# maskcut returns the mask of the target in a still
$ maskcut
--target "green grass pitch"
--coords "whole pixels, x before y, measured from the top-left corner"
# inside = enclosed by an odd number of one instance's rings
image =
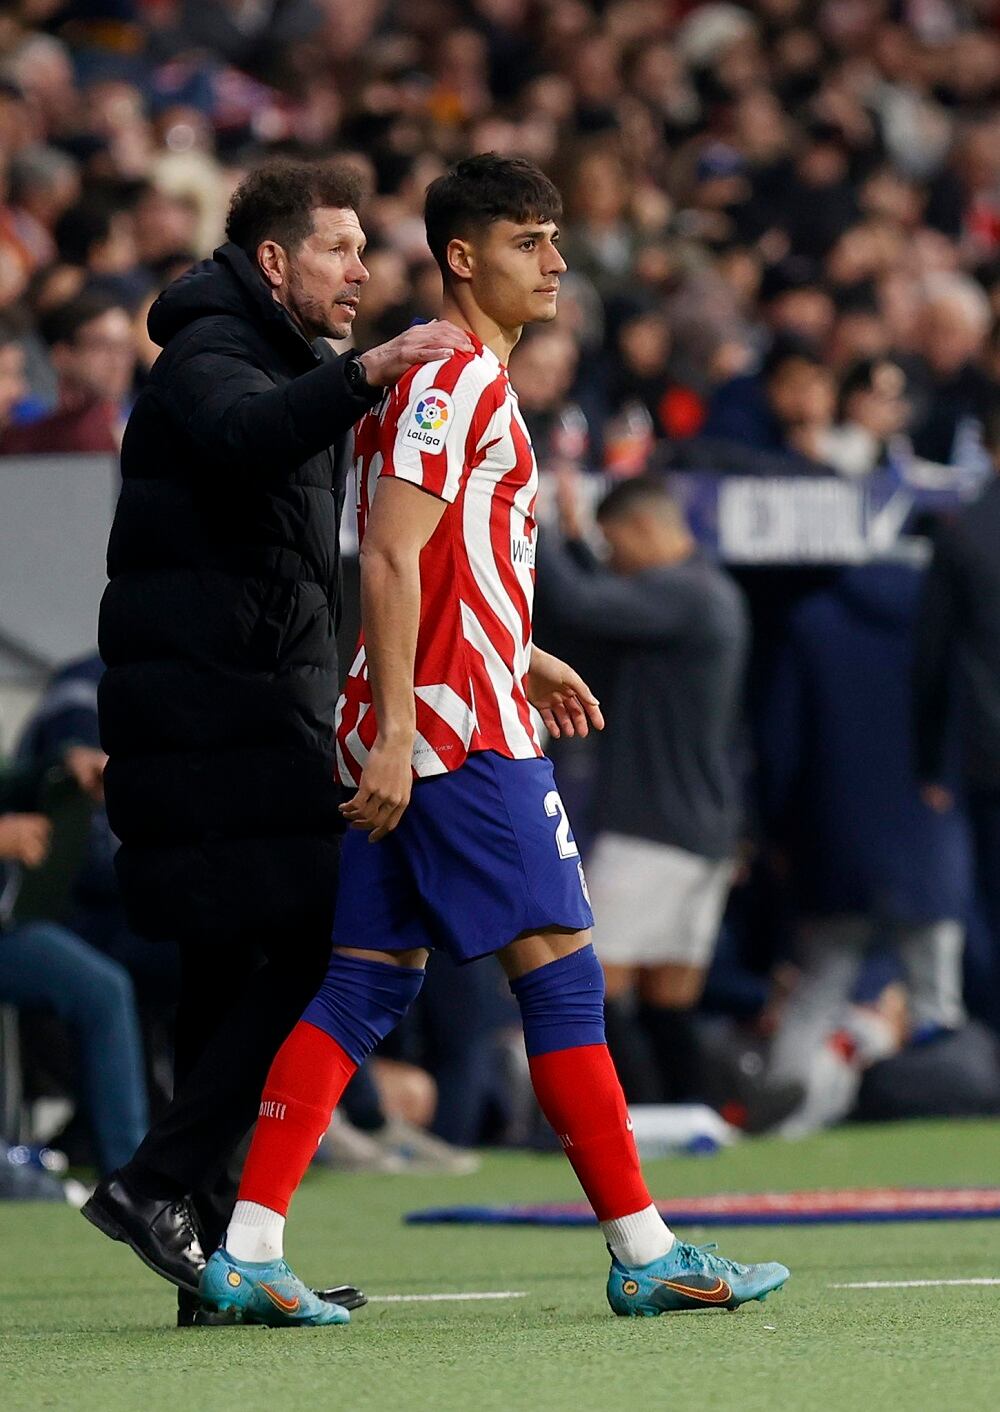
[[[700,1234],[740,1260],[781,1259],[794,1273],[784,1292],[732,1314],[718,1311],[627,1322],[611,1317],[604,1300],[605,1257],[596,1230],[404,1227],[401,1213],[428,1204],[576,1199],[576,1184],[560,1156],[490,1155],[478,1176],[461,1179],[311,1175],[294,1208],[288,1252],[299,1273],[315,1282],[357,1280],[373,1295],[442,1292],[525,1291],[525,1298],[463,1303],[373,1303],[345,1329],[274,1331],[261,1329],[175,1330],[171,1292],[123,1247],[110,1244],[67,1207],[0,1205],[0,1409],[10,1412],[55,1408],[86,1412],[278,1412],[347,1407],[372,1412],[596,1412],[709,1406],[720,1411],[877,1412],[1000,1409],[1000,1286],[935,1287],[871,1291],[830,1289],[843,1281],[1000,1278],[1000,1222],[729,1229]],[[759,1140],[710,1158],[649,1163],[650,1188],[659,1197],[705,1192],[878,1184],[991,1184],[1000,1180],[1000,1124],[954,1122],[845,1129],[796,1144]]]

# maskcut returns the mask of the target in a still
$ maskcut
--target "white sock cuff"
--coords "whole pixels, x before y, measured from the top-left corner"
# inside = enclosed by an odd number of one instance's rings
[[[663,1221],[655,1206],[651,1204],[646,1208],[623,1217],[601,1223],[605,1239],[615,1257],[622,1263],[629,1266],[643,1266],[667,1254],[674,1244],[674,1235]]]
[[[247,1201],[236,1201],[230,1224],[253,1228],[264,1227],[278,1221],[283,1229],[285,1222],[285,1217],[265,1206],[258,1203]]]
[[[285,1217],[265,1206],[253,1202],[237,1201],[224,1241],[225,1251],[236,1260],[256,1263],[273,1261],[282,1258]]]

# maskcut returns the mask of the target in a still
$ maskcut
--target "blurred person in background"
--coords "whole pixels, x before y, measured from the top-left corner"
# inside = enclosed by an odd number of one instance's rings
[[[64,920],[75,934],[126,969],[135,989],[145,1043],[151,1100],[169,1098],[171,1062],[170,1042],[179,982],[178,958],[174,950],[138,936],[128,925],[113,862],[118,843],[110,828],[102,797],[95,800],[78,869],[68,881]],[[43,762],[77,748],[89,753],[93,769],[102,774],[107,759],[100,745],[98,714],[98,687],[105,668],[97,653],[68,662],[54,673],[20,736],[15,756],[22,762]]]
[[[78,1083],[75,1096],[92,1135],[99,1172],[107,1173],[132,1156],[148,1123],[143,1050],[133,988],[126,969],[53,920],[17,920],[18,875],[16,870],[0,878],[0,910],[5,918],[0,934],[0,1001],[25,1012],[42,1011],[54,1013],[66,1024],[78,1049]],[[103,755],[82,745],[72,745],[38,760],[0,767],[0,860],[31,870],[43,868],[54,841],[52,822],[42,813],[44,789],[59,779],[95,800],[100,798]]]
[[[577,164],[571,190],[566,256],[569,267],[592,284],[604,298],[626,291],[630,284],[637,246],[637,231],[629,216],[630,187],[626,168],[611,144],[601,143],[584,152]]]
[[[527,328],[511,357],[510,369],[512,385],[517,393],[520,410],[530,435],[540,470],[544,473],[554,466],[566,461],[578,466],[586,461],[589,444],[587,417],[571,396],[580,360],[580,349],[572,333],[559,322],[553,326],[538,325]]]
[[[795,336],[783,335],[774,342],[757,375],[742,384],[740,399],[723,418],[714,416],[711,409],[725,402],[725,388],[718,390],[702,433],[693,445],[693,451],[701,442],[719,470],[748,474],[820,474],[826,469],[822,459],[823,438],[833,425],[836,402],[836,383],[832,372],[813,345]]]
[[[610,413],[619,413],[633,403],[646,409],[653,434],[658,439],[681,439],[697,435],[705,421],[705,408],[698,394],[679,380],[676,370],[670,324],[664,311],[652,304],[648,307],[625,305],[616,331],[613,355],[610,359],[607,394]]]
[[[897,444],[909,420],[906,375],[901,367],[888,359],[869,359],[856,364],[847,370],[840,384],[838,417],[835,425],[823,428],[817,437],[816,449],[820,459],[847,478],[863,478],[882,464]]]
[[[1000,1031],[1000,405],[994,405],[986,418],[986,447],[992,459],[993,473],[979,498],[956,517],[939,525],[917,622],[914,680],[915,761],[925,803],[946,818],[955,808],[951,728],[956,720],[960,745],[959,770],[975,843],[977,884],[989,927],[991,947],[984,976],[975,991],[978,1010]]]
[[[983,428],[988,412],[1000,396],[998,385],[979,365],[991,327],[990,304],[980,285],[961,274],[939,273],[925,280],[919,323],[920,358],[914,379],[912,437],[915,454],[931,461],[960,468],[973,474],[986,474],[990,461],[983,447]]]
[[[29,391],[25,368],[25,355],[20,336],[10,324],[0,320],[0,454],[3,454],[5,434],[11,423],[16,410],[26,397]]]
[[[842,375],[858,362],[891,358],[893,350],[892,332],[878,287],[873,281],[864,281],[838,296],[836,316],[826,348],[828,360],[835,372]]]
[[[599,743],[593,810],[596,837],[586,868],[595,915],[594,942],[606,976],[609,1040],[629,1097],[636,1101],[689,1101],[698,1095],[698,1047],[692,1013],[698,1005],[734,874],[741,807],[736,755],[750,626],[737,585],[698,549],[678,506],[660,479],[640,476],[615,487],[597,507],[597,521],[611,554],[606,568],[587,550],[574,482],[566,478],[560,498],[565,548],[542,535],[537,588],[555,625],[584,632],[599,645],[607,681],[599,689],[608,709],[606,730]],[[634,1041],[635,1020],[655,1067],[647,1073]]]
[[[772,392],[769,386],[787,355],[798,349],[818,367],[825,361],[818,351],[828,342],[835,325],[835,308],[829,292],[820,283],[814,263],[795,256],[765,268],[759,286],[760,327],[756,339],[760,351],[751,370],[725,380],[712,390],[702,434],[708,438],[737,442],[762,450],[778,451],[787,448],[781,429],[776,423]]]
[[[67,210],[58,221],[54,231],[60,262],[84,270],[89,284],[115,295],[128,306],[144,292],[146,276],[139,268],[134,223],[130,209],[131,195],[110,186],[102,186],[88,192],[81,202]]]
[[[853,992],[865,956],[877,942],[892,944],[904,967],[914,1041],[930,1042],[965,1025],[962,978],[964,927],[970,896],[970,855],[963,816],[955,807],[936,812],[921,798],[913,772],[908,686],[913,656],[912,634],[921,582],[920,572],[905,564],[874,563],[842,571],[833,587],[805,598],[795,610],[764,695],[759,720],[759,787],[766,833],[787,864],[801,921],[795,951],[801,974],[773,1040],[768,1071],[770,1086],[802,1085],[802,1108],[787,1119],[788,1131],[799,1131],[804,1121],[817,1125],[846,1116],[858,1089],[824,1091],[823,1050]]]
[[[54,233],[58,221],[81,197],[81,178],[78,164],[72,157],[56,148],[38,145],[16,155],[11,162],[9,177],[9,198],[14,227],[25,248],[29,251],[36,269],[52,262],[58,254]]]
[[[52,453],[97,452],[118,454],[137,362],[130,313],[114,296],[86,290],[75,299],[43,316],[40,326],[58,382],[56,410],[35,422],[9,429],[0,441],[0,454],[15,455]]]

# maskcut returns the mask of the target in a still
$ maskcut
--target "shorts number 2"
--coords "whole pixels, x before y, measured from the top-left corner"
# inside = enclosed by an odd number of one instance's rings
[[[552,790],[545,796],[544,807],[546,815],[553,818],[558,816],[559,822],[556,831],[556,842],[560,858],[564,859],[579,858],[579,850],[572,834],[570,824],[565,807],[557,790]]]

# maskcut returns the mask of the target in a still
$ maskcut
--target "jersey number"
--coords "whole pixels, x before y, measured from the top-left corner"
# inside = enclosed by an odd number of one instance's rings
[[[544,799],[544,807],[546,815],[551,818],[558,817],[559,821],[556,831],[556,843],[561,860],[579,857],[579,850],[572,835],[570,824],[565,807],[557,790],[551,790]]]

